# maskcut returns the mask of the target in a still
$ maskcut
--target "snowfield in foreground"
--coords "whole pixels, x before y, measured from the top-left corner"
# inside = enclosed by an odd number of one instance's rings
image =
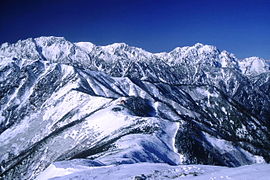
[[[146,163],[128,164],[107,166],[103,166],[97,162],[90,161],[84,160],[72,160],[70,161],[57,162],[51,165],[42,173],[37,177],[37,180],[57,179],[58,180],[74,179],[78,180],[85,179],[92,180],[90,179],[103,180],[112,179],[116,180],[125,179],[134,179],[139,180],[150,179],[173,179],[196,180],[242,180],[252,180],[256,179],[265,180],[270,180],[270,164],[257,164],[244,166],[236,168],[231,168],[218,166],[202,165],[189,165],[171,166],[167,164],[161,163]]]

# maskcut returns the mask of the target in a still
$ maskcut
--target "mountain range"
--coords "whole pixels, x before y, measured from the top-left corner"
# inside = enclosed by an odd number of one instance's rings
[[[40,179],[55,171],[52,167],[64,167],[64,169],[75,169],[61,175],[64,180],[71,173],[76,180],[76,173],[81,173],[81,169],[89,173],[78,177],[92,179],[89,167],[132,167],[152,168],[160,165],[161,169],[183,165],[196,164],[235,167],[257,163],[270,163],[270,61],[257,57],[239,59],[234,55],[226,51],[221,51],[216,47],[199,43],[189,47],[178,47],[169,52],[151,53],[139,48],[130,46],[124,43],[116,43],[105,46],[97,46],[89,42],[72,43],[64,38],[51,36],[21,40],[13,44],[4,43],[0,47],[0,177],[7,179]],[[195,167],[192,172],[180,171],[176,176],[197,176],[203,173]],[[147,179],[155,179],[157,172]],[[148,178],[134,175],[134,178]]]

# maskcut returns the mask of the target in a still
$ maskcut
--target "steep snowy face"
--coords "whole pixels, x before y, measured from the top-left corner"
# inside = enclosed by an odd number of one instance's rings
[[[95,47],[95,45],[90,42],[77,42],[79,43],[74,43],[75,45],[79,47],[84,51],[89,54],[90,54]]]
[[[104,53],[103,56],[97,56],[100,58],[104,58],[105,61],[116,60],[121,60],[126,59],[134,61],[143,61],[148,59],[151,58],[152,54],[143,50],[139,48],[133,47],[131,47],[124,43],[115,43],[110,45],[104,46],[102,46],[101,49]],[[107,54],[107,58],[106,56]]]
[[[228,166],[232,167],[261,162],[270,162],[270,138],[269,134],[270,128],[270,72],[257,66],[247,68],[257,73],[247,73],[242,68],[253,66],[255,59],[247,60],[249,66],[243,66],[243,61],[239,62],[235,56],[225,51],[221,52],[213,46],[199,44],[189,47],[177,48],[168,53],[159,53],[153,54],[138,48],[129,46],[123,43],[117,43],[105,46],[97,46],[87,42],[71,43],[63,38],[53,37],[42,37],[20,41],[14,44],[3,43],[0,48],[0,177],[8,179],[33,179],[54,161],[70,160],[75,159],[91,159],[95,166],[100,165],[104,166],[145,162],[154,163],[166,163],[170,165],[183,164],[207,164]],[[264,64],[264,60],[259,58],[259,65]]]
[[[85,65],[89,65],[90,58],[88,54],[83,49],[68,41],[61,37],[41,37],[37,38],[30,38],[25,40],[21,40],[14,44],[10,44],[6,43],[2,44],[0,48],[0,57],[7,57],[21,59],[41,60],[46,61],[62,63],[71,64],[75,64],[79,65],[82,63]]]
[[[0,56],[2,57],[19,58],[19,59],[23,58],[34,59],[34,60],[41,59],[40,55],[36,49],[36,46],[32,38],[28,38],[30,39],[23,40],[19,40],[17,43],[13,44],[5,43],[1,45],[1,51]]]
[[[243,74],[250,75],[252,76],[262,74],[260,73],[270,72],[270,67],[269,63],[267,63],[264,59],[257,57],[249,57],[251,58],[246,58],[240,61],[239,62],[240,67],[243,73]]]
[[[166,53],[162,53],[156,54],[158,57],[166,61],[171,64],[196,65],[211,67],[227,67],[236,68],[237,64],[236,58],[231,54],[225,51],[220,52],[216,47],[208,45],[204,45],[200,43],[198,43],[193,46],[189,47],[178,47],[176,48],[172,51],[167,54]]]

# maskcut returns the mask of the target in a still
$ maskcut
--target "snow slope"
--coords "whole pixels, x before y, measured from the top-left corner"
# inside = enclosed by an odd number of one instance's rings
[[[131,180],[136,179],[147,179],[151,180],[160,179],[172,179],[195,180],[207,180],[205,179],[214,180],[252,180],[256,179],[265,180],[269,180],[270,176],[269,170],[270,166],[269,164],[263,164],[249,165],[236,168],[230,168],[217,166],[201,165],[189,165],[171,166],[167,164],[153,163],[143,163],[107,166],[103,166],[102,164],[98,164],[98,162],[93,162],[85,160],[78,160],[74,161],[70,161],[56,162],[51,165],[35,179],[40,180],[55,179],[59,180],[70,179],[88,179],[105,180],[109,178],[112,179],[124,180],[129,179]]]

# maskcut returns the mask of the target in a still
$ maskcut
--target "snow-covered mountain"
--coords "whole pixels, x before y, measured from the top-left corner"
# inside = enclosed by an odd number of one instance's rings
[[[261,58],[257,57],[249,57],[251,58],[246,58],[240,61],[239,62],[242,72],[246,75],[257,75],[265,72],[269,72],[270,68],[270,64],[265,60]]]
[[[176,48],[168,53],[151,53],[139,48],[133,47],[123,43],[117,43],[105,46],[97,46],[88,42],[73,43],[58,37],[40,37],[26,39],[13,44],[5,43],[0,46],[0,151],[1,177],[7,179],[34,179],[52,163],[56,161],[65,161],[70,166],[80,170],[81,162],[86,166],[100,166],[104,167],[145,162],[152,163],[165,163],[169,165],[190,164],[198,164],[219,165],[233,167],[256,163],[270,162],[270,76],[269,63],[264,59],[252,57],[240,60],[227,51],[220,51],[216,47],[199,43],[189,47]],[[76,159],[85,159],[76,163]]]

